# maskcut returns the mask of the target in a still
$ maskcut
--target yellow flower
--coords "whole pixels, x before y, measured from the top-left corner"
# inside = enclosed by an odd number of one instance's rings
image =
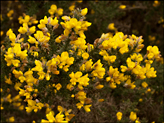
[[[38,43],[35,38],[29,35],[29,37],[28,42],[32,44],[36,43],[37,45]]]
[[[119,8],[121,9],[125,9],[126,7],[126,5],[120,5]]]
[[[143,82],[142,85],[142,87],[146,88],[148,85],[146,82]]]
[[[64,123],[68,123],[68,121],[64,121],[64,117],[63,119],[64,115],[60,113],[58,113],[55,118],[55,122],[56,122],[60,123],[58,122]]]
[[[2,36],[4,32],[2,30],[1,32],[1,36]]]
[[[1,110],[3,110],[5,108],[1,106]]]
[[[62,106],[58,105],[57,109],[60,113],[61,112],[64,110]]]
[[[139,120],[139,116],[135,121],[135,123],[141,123]]]
[[[14,12],[14,10],[10,10],[7,14],[8,17],[11,17]]]
[[[117,29],[114,27],[114,23],[110,23],[108,26],[108,29],[113,30]]]
[[[92,65],[93,63],[91,58],[90,60],[85,63],[85,67],[86,71],[88,71],[92,70]]]
[[[43,29],[47,26],[45,24],[41,23],[39,24],[38,25],[39,30],[40,29]]]
[[[20,76],[19,79],[22,84],[26,79],[24,76]]]
[[[116,58],[116,56],[115,55],[111,55],[110,57],[109,55],[109,59],[111,63],[115,62]]]
[[[20,88],[19,89],[19,95],[24,96],[25,90],[24,90]]]
[[[119,122],[122,118],[122,112],[117,112],[116,117],[117,115],[117,119]]]
[[[105,86],[100,84],[96,86],[96,89],[101,89]]]
[[[127,69],[127,67],[122,65],[120,67],[122,72],[125,72]]]
[[[155,41],[156,37],[154,36],[149,35],[148,37],[150,41]]]
[[[129,118],[131,119],[129,120],[135,121],[137,118],[137,116],[135,112],[131,112]]]
[[[135,62],[131,61],[130,57],[129,59],[128,57],[126,61],[129,68],[131,71],[135,66]]]
[[[155,0],[153,4],[154,7],[156,7],[161,3],[157,0]]]
[[[105,68],[101,67],[104,65],[102,63],[101,65],[100,58],[93,66],[93,68],[96,70],[93,70],[91,74],[94,76],[96,76],[100,79],[102,79],[104,77],[105,73]]]
[[[50,20],[49,24],[53,26],[57,25],[58,23],[57,17],[53,18],[55,19],[50,18]]]
[[[16,85],[14,87],[16,91],[17,89],[17,92],[22,84],[18,82],[14,84]]]
[[[158,58],[160,53],[158,47],[157,46],[153,46],[152,48],[152,46],[148,46],[147,48],[148,56],[147,54],[148,59],[152,59],[153,57]]]
[[[44,119],[43,120],[42,118],[41,123],[49,123],[49,121]]]
[[[59,39],[62,37],[60,36],[58,36],[55,40],[56,43],[59,43],[63,40]]]
[[[21,105],[19,108],[19,110],[23,110],[24,109],[24,105]]]
[[[136,86],[133,81],[131,84],[131,79],[128,79],[124,85],[124,87],[131,88],[129,89],[134,89]]]
[[[53,3],[48,11],[50,15],[53,15],[57,10],[57,6],[54,4]]]
[[[83,59],[86,60],[87,60],[89,56],[90,55],[86,52],[82,54]]]
[[[82,103],[77,103],[76,105],[78,109],[82,109],[80,108],[84,106],[83,105]]]
[[[49,81],[51,76],[51,74],[50,76],[47,72],[46,76],[46,80]]]
[[[48,22],[48,20],[47,16],[44,16],[44,19],[41,19],[40,23],[45,24],[49,23]]]
[[[67,62],[68,65],[72,65],[74,61],[74,57],[69,57],[71,58],[68,58],[66,62]]]
[[[60,16],[63,15],[63,9],[62,8],[58,8],[57,10],[57,14]]]
[[[8,79],[5,75],[5,82],[8,84],[12,84],[12,82],[10,78]]]
[[[46,113],[46,118],[50,121],[48,122],[53,122],[57,119],[55,119],[52,112],[50,111],[47,115]]]
[[[27,23],[23,23],[23,27],[20,27],[18,30],[19,33],[24,34],[27,32],[28,28],[28,27]]]
[[[71,91],[75,88],[73,86],[70,82],[69,84],[67,84],[66,88],[70,90]]]
[[[39,78],[39,80],[43,80],[45,76],[46,73],[42,72],[44,71],[38,71],[38,73],[37,73],[39,76],[38,80]],[[42,67],[42,69],[43,69],[43,68]]]
[[[21,44],[20,43],[16,43],[14,47],[13,48],[13,52],[17,55],[15,56],[20,56],[21,52]]]
[[[102,102],[104,101],[104,99],[100,99],[97,101]]]
[[[111,77],[106,77],[106,80],[107,82],[111,80]]]
[[[59,83],[55,86],[57,90],[60,90],[62,86],[60,83]]]
[[[65,62],[69,57],[69,55],[67,51],[63,52],[62,53],[60,59],[61,62]]]
[[[110,88],[115,89],[117,87],[116,84],[117,83],[111,82],[110,84]]]
[[[73,3],[69,8],[70,11],[73,11],[75,7],[75,5]]]
[[[23,22],[24,23],[28,23],[30,20],[30,16],[29,15],[25,15]]]
[[[81,10],[81,15],[85,16],[87,14],[88,10],[87,8]]]
[[[39,60],[35,60],[35,64],[36,66],[30,70],[34,71],[42,71],[43,70],[42,65],[42,64]]]
[[[30,33],[33,34],[35,32],[36,28],[37,27],[33,26],[29,28]]]
[[[150,68],[151,66],[151,65],[146,63],[146,69],[145,67],[146,71],[146,76],[147,78],[156,77],[157,76],[156,73],[158,71],[154,71],[154,67]]]
[[[9,118],[8,121],[10,122],[14,122],[15,120],[15,118],[13,116]]]
[[[20,61],[16,59],[17,60],[12,60],[12,64],[16,67],[18,67],[20,62]]]
[[[41,111],[42,107],[44,107],[44,104],[39,102],[39,103],[36,104],[39,110],[40,109]]]
[[[149,88],[148,87],[147,92],[150,92],[152,90]]]
[[[52,4],[50,8],[51,9],[55,12],[57,10],[57,6],[54,4]]]
[[[12,29],[10,28],[6,33],[7,37],[8,36],[12,33],[13,33]]]
[[[92,105],[85,105],[84,108],[86,112],[90,112],[91,111],[90,108]]]
[[[9,35],[9,39],[13,42],[15,42],[16,38],[16,35],[14,33],[10,33]]]
[[[6,98],[6,102],[7,101],[11,103],[12,102],[11,95],[12,94],[8,94]]]
[[[33,52],[34,57],[37,57],[38,56],[38,52]]]
[[[140,98],[139,101],[140,102],[142,102],[144,100]]]

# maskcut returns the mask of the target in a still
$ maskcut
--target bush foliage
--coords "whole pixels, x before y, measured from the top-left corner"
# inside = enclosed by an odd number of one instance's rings
[[[44,1],[11,1],[5,2],[1,1],[3,5],[1,17],[1,108],[1,122],[30,122],[34,123],[41,122],[41,123],[48,122],[123,122],[148,123],[163,122],[163,66],[163,56],[162,45],[164,40],[161,31],[163,27],[162,8],[163,2],[156,1],[152,2],[148,1],[138,2],[131,1],[127,2],[105,1]],[[157,22],[154,24],[151,22]],[[158,16],[154,19],[152,18]]]

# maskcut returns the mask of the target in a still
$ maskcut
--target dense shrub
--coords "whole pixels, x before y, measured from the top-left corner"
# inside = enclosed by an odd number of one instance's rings
[[[113,19],[123,19],[131,9],[145,9],[151,4],[155,7],[151,11],[156,11],[161,9],[161,4],[157,1],[153,3],[147,2],[136,3],[137,6],[129,7],[136,2],[130,2],[127,7],[118,2],[96,1],[91,1],[87,2],[83,1],[67,2],[58,1],[56,4],[45,1],[37,2],[33,1],[30,3],[26,1],[17,1],[19,7],[15,10],[15,4],[4,2],[10,9],[6,18],[1,18],[2,29],[1,36],[1,122],[46,122],[137,122],[163,122],[163,91],[163,58],[157,45],[149,45],[148,40],[146,44],[142,35],[138,37],[135,31],[124,31],[112,22]],[[18,8],[22,11],[27,10],[22,16],[14,15]],[[8,29],[3,24],[10,23]],[[17,17],[18,26],[11,24],[15,23]],[[157,38],[162,39],[161,35]],[[145,47],[145,51],[141,50]],[[130,33],[125,35],[125,32]],[[105,5],[110,7],[104,7]],[[6,34],[3,34],[6,30]],[[149,34],[151,40],[152,38]]]

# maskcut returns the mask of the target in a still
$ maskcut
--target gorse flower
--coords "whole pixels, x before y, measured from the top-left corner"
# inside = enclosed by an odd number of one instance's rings
[[[12,82],[10,78],[9,79],[5,76],[6,81],[4,81],[8,84],[12,84]]]
[[[53,3],[48,11],[50,14],[51,15],[53,15],[57,10],[57,6],[54,4]]]
[[[84,108],[86,112],[90,112],[91,110],[90,109],[91,105],[85,105]]]
[[[105,68],[101,67],[104,65],[100,62],[100,58],[94,65],[93,63],[93,70],[91,74],[95,77],[97,77],[101,79],[104,77],[105,73]]]
[[[114,27],[114,23],[110,23],[108,26],[108,29],[113,30],[117,29]]]
[[[38,22],[38,20],[36,20],[36,16],[34,14],[31,18],[30,16],[23,13],[23,17],[21,16],[20,15],[18,19],[20,24],[27,23],[28,25],[37,24]]]
[[[116,117],[117,115],[117,119],[119,122],[122,118],[122,113],[121,112],[117,112]]]
[[[56,12],[56,15],[57,17],[63,15],[63,9],[61,8],[56,8],[58,7],[54,4],[53,3],[48,11],[48,12],[51,16],[52,18]]]
[[[73,3],[69,8],[70,11],[73,11],[75,8],[75,3]]]
[[[101,89],[105,86],[100,84],[96,86],[96,89]]]
[[[148,54],[147,55],[148,59],[158,58],[159,56],[159,52],[160,54],[158,47],[157,46],[153,46],[152,48],[152,46],[148,46],[147,48],[147,52]]]
[[[11,17],[14,12],[14,10],[10,10],[7,14],[8,17]]]
[[[137,118],[137,116],[135,112],[131,112],[129,118],[131,119],[129,120],[135,121]]]
[[[82,56],[84,60],[88,59],[89,55],[89,54],[85,52],[85,53],[82,54]]]
[[[23,27],[21,27],[18,29],[18,33],[19,31],[21,34],[25,34],[27,31],[28,36],[30,34],[33,34],[35,32],[36,28],[37,27],[33,26],[29,28],[27,23],[23,23]]]
[[[126,5],[120,5],[119,8],[121,9],[125,9],[126,7]]]
[[[153,4],[154,7],[156,7],[160,5],[160,2],[157,0],[155,0]]]
[[[142,85],[142,87],[146,88],[148,85],[146,82],[143,82]]]
[[[88,10],[87,8],[81,10],[81,15],[85,16],[87,14]]]
[[[15,118],[13,116],[11,117],[6,121],[10,122],[14,122],[15,120]]]
[[[88,83],[89,81],[88,74],[87,74],[83,76],[82,77],[82,72],[78,71],[74,74],[73,72],[70,74],[68,75],[71,77],[70,81],[72,86],[71,87],[76,85],[77,81],[78,83],[78,87],[81,91],[82,90],[84,85],[85,87],[90,84]],[[69,86],[71,85],[68,85],[68,89],[70,89]]]

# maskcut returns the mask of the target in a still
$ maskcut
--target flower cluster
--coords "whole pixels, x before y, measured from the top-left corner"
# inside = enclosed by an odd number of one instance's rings
[[[70,122],[77,112],[82,111],[82,107],[86,113],[92,111],[93,101],[91,97],[95,92],[102,92],[104,87],[114,92],[116,89],[139,90],[138,85],[142,85],[143,89],[147,89],[145,93],[152,91],[148,86],[147,79],[157,77],[157,72],[153,66],[154,60],[159,60],[161,57],[160,52],[157,46],[148,46],[146,55],[143,56],[140,52],[144,46],[142,36],[138,37],[133,34],[128,36],[123,34],[122,32],[117,32],[113,35],[109,33],[103,34],[91,44],[87,43],[84,31],[87,31],[91,23],[85,20],[85,16],[88,12],[88,8],[74,10],[74,7],[69,8],[73,14],[72,16],[63,16],[63,9],[59,8],[54,4],[53,4],[48,11],[51,16],[50,17],[44,16],[44,18],[40,20],[38,25],[31,26],[39,22],[35,18],[25,14],[24,17],[19,17],[19,23],[23,25],[18,29],[18,33],[17,37],[11,28],[6,33],[6,39],[10,42],[10,46],[6,50],[2,50],[6,67],[10,69],[9,73],[4,77],[6,85],[13,86],[18,93],[19,94],[12,98],[10,93],[5,98],[1,98],[1,111],[3,108],[3,103],[6,102],[12,103],[14,107],[18,108],[19,110],[23,110],[25,106],[21,105],[22,98],[27,104],[24,109],[28,114],[41,112],[42,109],[45,109],[45,115],[47,119],[41,119],[41,123],[48,122]],[[135,112],[130,112],[129,118],[131,121],[140,122]],[[122,112],[117,112],[116,117],[119,122],[124,117]],[[63,28],[63,33],[60,35],[55,34],[55,30],[57,30],[59,26]],[[107,27],[112,30],[116,30],[113,23]],[[64,101],[69,102],[73,102],[72,107],[68,104],[63,104]],[[15,120],[12,116],[8,121],[13,121]],[[102,102],[105,100],[101,98],[97,102]],[[120,6],[120,9],[124,9],[126,6]],[[143,102],[141,98],[139,102]],[[93,89],[92,93],[89,92]],[[70,114],[72,110],[73,114]],[[65,96],[63,100],[63,95]]]
[[[25,14],[24,12],[23,15],[24,16],[19,16],[18,20],[20,24],[26,23],[31,26],[33,24],[37,24],[38,22],[38,20],[36,20],[36,16],[34,14],[31,18],[30,16]]]
[[[61,16],[63,15],[63,9],[61,8],[56,8],[58,7],[54,4],[53,3],[48,11],[52,18],[56,12],[56,15],[54,16],[58,16],[56,17]]]

